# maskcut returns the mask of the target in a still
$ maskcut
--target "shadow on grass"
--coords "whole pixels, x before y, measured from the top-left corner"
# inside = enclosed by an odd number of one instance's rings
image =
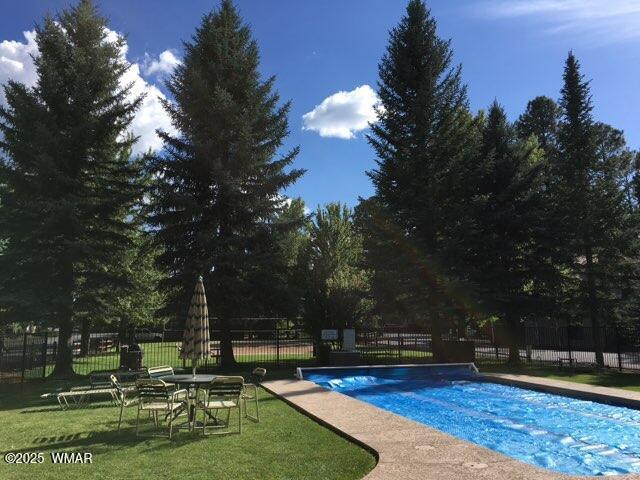
[[[35,452],[40,451],[45,446],[52,451],[59,450],[81,450],[90,451],[95,454],[103,453],[121,449],[128,448],[147,439],[144,438],[138,438],[134,435],[121,435],[116,432],[77,432],[64,435],[45,437],[37,437],[32,440],[33,447],[21,447],[17,450],[6,450],[0,451],[0,456],[9,453],[17,453],[18,451],[29,452]]]
[[[37,437],[30,441],[34,446],[20,448],[16,450],[9,449],[0,451],[0,456],[10,453],[25,452],[39,452],[44,447],[52,451],[64,450],[79,451],[89,451],[94,454],[110,453],[148,443],[148,448],[144,449],[138,453],[163,451],[208,439],[192,432],[184,431],[174,428],[172,439],[155,436],[149,434],[168,434],[168,429],[164,423],[158,430],[151,425],[141,424],[140,430],[143,435],[137,437],[135,431],[135,420],[132,425],[128,422],[129,427],[116,432],[117,422],[108,422],[108,425],[113,427],[113,431],[97,432],[77,432],[64,435]],[[229,435],[235,433],[230,431]]]
[[[44,413],[51,412],[67,412],[87,410],[91,410],[109,408],[114,408],[114,405],[110,403],[94,403],[90,404],[88,403],[80,405],[73,405],[63,411],[57,403],[49,407],[41,408],[31,408],[24,410],[20,411],[21,414]]]

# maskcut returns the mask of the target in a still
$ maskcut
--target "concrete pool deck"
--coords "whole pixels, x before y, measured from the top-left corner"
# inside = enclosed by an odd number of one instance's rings
[[[264,388],[305,414],[370,451],[377,457],[377,464],[364,480],[483,480],[542,480],[565,479],[593,479],[593,476],[571,476],[535,467],[486,448],[455,437],[345,395],[325,389],[310,381],[292,379],[263,382]],[[591,390],[595,388],[597,394],[613,396],[640,406],[640,393],[520,375],[486,374],[488,380],[558,392],[562,389],[573,396],[592,394]],[[633,474],[613,477],[622,480],[640,480],[640,475]]]
[[[492,373],[483,373],[482,376],[492,382],[521,387],[593,401],[607,403],[636,409],[640,410],[640,392],[626,390],[614,388],[591,385],[559,380],[523,375]]]

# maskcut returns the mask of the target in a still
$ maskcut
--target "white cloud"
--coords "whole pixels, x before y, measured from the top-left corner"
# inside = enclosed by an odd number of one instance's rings
[[[140,66],[134,62],[122,78],[122,85],[131,84],[130,96],[135,97],[146,94],[130,126],[132,132],[139,138],[134,147],[134,153],[144,153],[149,150],[159,150],[162,146],[162,141],[156,133],[156,128],[172,134],[177,133],[171,122],[170,118],[162,106],[162,100],[166,99],[165,95],[153,84],[146,82],[140,75]]]
[[[321,137],[332,137],[344,139],[350,139],[355,138],[355,133],[368,128],[369,124],[377,121],[375,107],[379,102],[376,92],[368,85],[363,85],[351,91],[340,91],[326,98],[311,111],[303,115],[303,129],[318,132]]]
[[[7,40],[0,42],[0,85],[4,85],[10,79],[32,86],[36,83],[37,77],[34,65],[30,55],[37,55],[38,49],[35,39],[35,31],[27,31],[23,33],[25,42]],[[0,105],[4,105],[6,101],[4,93],[4,88],[0,88]]]
[[[159,76],[171,74],[175,68],[183,62],[180,59],[176,57],[172,50],[166,50],[161,53],[157,59],[152,58],[149,54],[146,54],[142,65],[144,75],[147,76],[157,75]]]
[[[567,33],[579,34],[593,44],[607,44],[632,40],[640,38],[640,1],[636,0],[567,0],[490,0],[481,5],[480,13],[494,17],[530,17],[543,21],[549,25],[545,32],[550,34]]]
[[[130,95],[131,99],[145,93],[145,97],[132,122],[130,129],[134,135],[139,136],[139,140],[134,147],[134,154],[143,153],[150,149],[156,150],[162,147],[162,142],[154,130],[158,128],[173,134],[177,133],[170,122],[170,118],[162,107],[161,100],[166,98],[157,86],[143,79],[140,72],[142,67],[137,63],[132,63],[130,68],[121,79],[121,86],[131,85]],[[36,86],[37,76],[31,55],[38,56],[38,50],[34,31],[24,32],[25,43],[7,40],[0,42],[0,84],[4,84],[10,79],[23,83],[28,86]],[[106,40],[111,42],[117,40],[119,33],[108,29]],[[125,59],[128,52],[128,45],[124,43],[120,52],[121,56]],[[4,105],[6,101],[3,89],[0,95],[0,105]]]

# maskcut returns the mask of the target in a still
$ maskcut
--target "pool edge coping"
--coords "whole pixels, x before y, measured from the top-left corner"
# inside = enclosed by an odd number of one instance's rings
[[[474,362],[462,362],[460,363],[441,363],[419,364],[394,364],[390,365],[386,364],[368,365],[354,365],[311,367],[297,367],[296,370],[295,377],[300,380],[304,380],[302,370],[308,370],[321,371],[328,370],[351,369],[363,369],[361,368],[374,369],[401,368],[439,367],[444,366],[451,367],[468,366],[477,373],[481,373]]]
[[[628,390],[581,383],[520,374],[486,373],[480,372],[481,377],[491,382],[503,384],[518,387],[524,387],[531,390],[540,391],[584,400],[588,400],[611,405],[625,407],[640,410],[640,392],[636,392]]]
[[[376,460],[376,465],[364,478],[370,480],[393,479],[454,478],[458,480],[478,480],[482,478],[495,478],[496,474],[503,474],[499,478],[515,478],[523,480],[594,479],[596,476],[581,476],[565,474],[544,469],[521,461],[479,445],[450,435],[396,414],[337,392],[327,390],[308,380],[291,379],[270,381],[263,384],[265,389],[298,411],[337,434],[371,452]],[[411,441],[388,438],[394,431],[383,427],[377,434],[380,438],[354,427],[350,428],[344,425],[345,421],[338,416],[335,411],[327,408],[325,399],[312,399],[319,395],[337,398],[352,409],[352,416],[359,417],[357,424],[385,423],[381,418],[392,419],[391,426],[397,428],[400,424],[403,431],[407,429],[424,434],[425,438],[431,438],[443,442],[438,448],[458,447],[464,445],[463,454],[458,453],[460,458],[452,463],[441,461],[426,462],[420,456],[419,445]],[[470,453],[480,458],[487,456],[487,462],[478,467],[462,458]],[[639,480],[640,476],[635,473],[615,476],[621,480]],[[504,476],[505,470],[515,475]],[[437,477],[431,475],[438,475],[437,470],[443,468]],[[294,384],[297,388],[291,389]]]

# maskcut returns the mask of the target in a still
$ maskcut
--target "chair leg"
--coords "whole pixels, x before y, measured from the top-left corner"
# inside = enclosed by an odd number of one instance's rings
[[[259,408],[258,393],[256,388],[255,397],[256,415],[256,420],[259,424],[260,419],[259,418]]]
[[[243,417],[242,413],[242,409],[239,401],[238,404],[238,409],[239,427],[239,434],[242,434],[242,417]]]
[[[171,441],[172,433],[173,415],[170,415],[169,418],[169,438]]]
[[[138,408],[136,422],[136,436],[138,436],[139,432],[139,426],[140,412],[140,408]]]
[[[203,436],[206,436],[206,432],[207,418],[206,410],[207,409],[203,408],[203,422],[202,426]],[[195,422],[195,417],[196,415],[194,413],[194,424]]]
[[[119,418],[118,424],[117,431],[120,431],[123,414],[124,408],[124,400],[121,404]]]

